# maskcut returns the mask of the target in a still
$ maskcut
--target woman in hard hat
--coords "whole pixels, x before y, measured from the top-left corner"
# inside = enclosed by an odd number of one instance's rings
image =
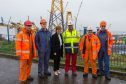
[[[88,70],[89,66],[88,68],[89,64],[88,66],[89,63],[89,61],[92,67],[92,76],[93,78],[97,78],[97,72],[96,61],[100,47],[100,42],[97,36],[93,34],[93,31],[91,26],[90,25],[87,29],[87,34],[82,37],[80,41],[80,50],[82,54],[82,58],[84,61],[84,72],[83,77],[85,77],[83,78],[88,77]]]

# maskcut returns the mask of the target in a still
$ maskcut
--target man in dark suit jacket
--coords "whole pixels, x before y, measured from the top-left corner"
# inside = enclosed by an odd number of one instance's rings
[[[61,26],[56,26],[56,32],[53,36],[52,34],[52,42],[51,40],[52,44],[52,54],[54,61],[54,75],[58,76],[60,73],[59,69],[60,63],[60,58],[63,57],[63,42],[61,32]]]

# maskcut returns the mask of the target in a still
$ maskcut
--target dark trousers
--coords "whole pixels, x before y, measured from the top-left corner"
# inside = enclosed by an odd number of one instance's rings
[[[38,74],[41,74],[48,73],[49,60],[50,56],[50,52],[39,52],[38,54],[39,58],[38,67]]]
[[[54,55],[54,71],[60,70],[59,69],[60,63],[60,56],[58,55]]]
[[[109,66],[109,57],[107,53],[107,51],[101,50],[100,49],[98,61],[99,69],[100,72],[104,72],[105,73],[105,77],[106,76],[110,75]]]

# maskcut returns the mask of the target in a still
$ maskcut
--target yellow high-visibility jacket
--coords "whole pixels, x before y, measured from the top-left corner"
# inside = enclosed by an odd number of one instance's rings
[[[74,29],[73,30],[71,33],[68,29],[64,32],[63,33],[63,39],[65,50],[66,53],[77,54],[78,52],[79,43],[80,39],[80,33]]]

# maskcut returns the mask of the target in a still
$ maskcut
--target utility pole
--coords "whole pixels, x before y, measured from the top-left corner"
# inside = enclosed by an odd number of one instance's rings
[[[84,27],[84,36],[87,32],[87,27]]]
[[[8,44],[10,42],[9,35],[9,25],[11,18],[10,16],[7,26],[7,30],[8,40]]]
[[[64,32],[64,24],[63,11],[63,1],[61,0],[52,0],[51,10],[50,14],[49,25],[49,29],[51,32],[52,33],[53,33],[56,26],[59,25],[62,27],[62,28]]]
[[[1,19],[1,23],[4,24],[4,21],[2,16]]]
[[[29,17],[28,15],[28,19],[29,21]]]
[[[40,20],[42,20],[42,16],[40,16]]]

